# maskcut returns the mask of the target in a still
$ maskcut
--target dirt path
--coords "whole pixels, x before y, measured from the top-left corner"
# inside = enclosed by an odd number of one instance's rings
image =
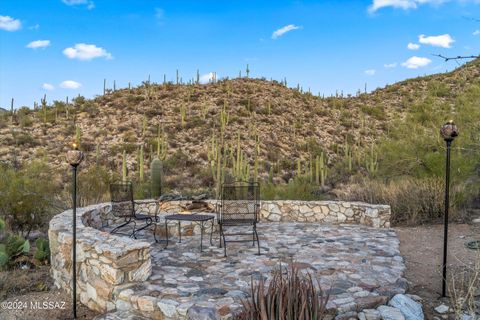
[[[395,229],[400,240],[400,249],[406,265],[406,272],[405,276],[410,285],[409,292],[418,295],[426,300],[426,305],[438,306],[441,302],[442,269],[443,249],[443,225],[431,225],[429,226],[407,227],[399,227]],[[474,224],[470,225],[462,224],[450,224],[449,229],[448,255],[447,262],[447,277],[461,268],[466,265],[473,266],[476,260],[480,258],[480,251],[471,250],[466,248],[465,243],[472,240],[480,240],[480,224]],[[428,310],[424,310],[429,314]]]

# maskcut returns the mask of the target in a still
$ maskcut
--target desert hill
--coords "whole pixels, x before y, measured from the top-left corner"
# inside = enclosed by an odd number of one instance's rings
[[[158,142],[167,176],[174,176],[175,183],[193,185],[212,184],[212,167],[216,165],[215,151],[222,153],[225,170],[235,167],[240,149],[244,167],[251,172],[257,171],[260,179],[271,179],[277,182],[287,182],[299,168],[303,173],[311,169],[310,163],[321,155],[329,168],[347,157],[365,158],[373,155],[376,140],[387,135],[394,120],[402,119],[413,106],[433,95],[441,102],[454,107],[457,96],[480,79],[480,60],[476,59],[451,72],[406,80],[369,93],[359,93],[355,96],[321,97],[290,88],[279,82],[248,78],[226,79],[207,84],[160,84],[144,82],[137,88],[109,90],[103,95],[90,100],[78,97],[68,104],[57,101],[48,106],[45,101],[34,110],[22,108],[13,115],[8,112],[2,113],[0,124],[0,160],[7,162],[19,162],[43,157],[59,172],[68,169],[63,157],[75,136],[80,136],[81,147],[87,154],[85,168],[101,163],[113,172],[120,173],[125,150],[129,176],[137,177],[139,169],[139,149],[143,145],[146,173],[151,160],[156,156]]]

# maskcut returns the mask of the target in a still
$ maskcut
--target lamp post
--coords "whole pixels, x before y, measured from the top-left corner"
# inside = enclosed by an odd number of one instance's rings
[[[453,141],[458,135],[458,131],[457,127],[451,119],[440,128],[440,133],[446,143],[446,171],[445,194],[445,202],[444,225],[444,241],[443,254],[442,277],[443,275],[442,284],[442,297],[446,297],[446,288],[447,266],[447,257],[448,235],[448,225],[449,203],[449,195],[450,173],[450,163],[451,145]]]
[[[73,235],[72,248],[72,280],[73,310],[73,319],[77,319],[76,308],[76,209],[77,205],[76,201],[77,181],[77,168],[82,161],[84,157],[83,151],[78,150],[78,145],[75,143],[72,144],[73,149],[68,151],[66,156],[67,162],[72,166],[73,180],[72,198],[73,202],[73,216],[72,231]]]

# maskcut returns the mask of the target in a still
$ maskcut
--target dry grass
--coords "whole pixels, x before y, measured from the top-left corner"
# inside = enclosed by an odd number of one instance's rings
[[[455,315],[455,319],[462,319],[464,314],[468,314],[475,318],[475,317],[480,311],[480,306],[475,305],[480,303],[480,251],[478,251],[477,258],[473,265],[464,263],[461,267],[456,268],[450,272],[448,291],[451,302],[451,306]]]
[[[378,204],[387,204],[391,206],[392,212],[391,222],[395,225],[402,224],[412,225],[436,221],[444,215],[444,183],[442,179],[436,178],[425,178],[421,179],[403,178],[386,183],[365,179],[355,184],[348,186],[348,190],[344,190],[342,197],[349,200],[360,201]],[[462,186],[451,187],[450,197],[451,201],[451,212],[450,216],[453,220],[459,216],[459,212],[456,208],[458,200],[464,191]]]

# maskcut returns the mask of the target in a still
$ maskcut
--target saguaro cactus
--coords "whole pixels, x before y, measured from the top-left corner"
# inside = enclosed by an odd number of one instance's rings
[[[47,120],[47,110],[46,93],[43,98],[41,100],[43,115],[44,120],[44,124],[46,124]]]
[[[164,160],[166,157],[167,153],[167,149],[168,145],[165,133],[159,126],[157,132],[157,158],[161,160]]]
[[[122,181],[125,182],[127,181],[127,162],[126,158],[127,158],[125,149],[123,152],[122,167]]]
[[[15,122],[14,121],[14,98],[12,98],[11,101],[11,123]]]
[[[370,148],[370,152],[366,155],[365,161],[365,165],[367,170],[370,174],[374,174],[377,172],[378,168],[378,156],[374,148],[374,144],[372,143]]]
[[[77,147],[80,147],[81,143],[81,129],[80,127],[76,127],[76,130],[75,141],[77,145]]]
[[[157,158],[155,158],[151,163],[150,167],[151,173],[151,193],[153,198],[158,198],[162,193],[162,182],[163,168],[163,164],[161,160]]]
[[[315,163],[315,177],[316,183],[321,185],[322,187],[325,186],[325,181],[327,177],[327,171],[328,169],[326,163],[326,158],[324,153],[322,152],[321,154],[316,156]]]
[[[138,161],[139,171],[139,178],[140,182],[143,182],[144,180],[144,149],[143,145],[141,145],[139,151],[139,157]]]

